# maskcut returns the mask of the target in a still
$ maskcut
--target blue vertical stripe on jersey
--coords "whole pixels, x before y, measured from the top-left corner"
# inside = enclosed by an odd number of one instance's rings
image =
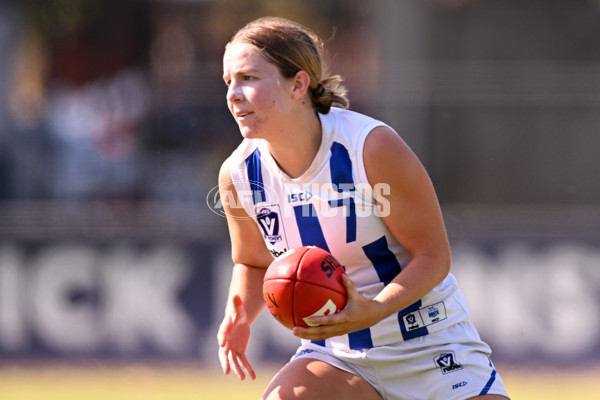
[[[246,159],[246,166],[248,174],[249,182],[254,204],[266,201],[266,199],[263,181],[261,163],[261,154],[258,148]]]
[[[386,285],[400,273],[402,267],[393,252],[389,249],[386,237],[382,235],[382,237],[367,245],[363,246],[363,250],[373,265],[381,281]]]
[[[372,348],[373,345],[370,328],[365,329],[349,333],[349,347],[354,350],[359,350],[363,349]]]
[[[421,327],[414,329],[409,330],[406,326],[404,321],[404,317],[412,313],[417,311],[422,305],[421,299],[409,307],[408,307],[398,313],[398,321],[402,335],[404,340],[408,340],[427,335],[429,332],[426,326]]]
[[[315,208],[312,204],[304,204],[300,205],[294,206],[294,211],[299,232],[301,237],[301,241],[303,245],[314,245],[328,251],[329,249],[325,240]],[[325,340],[320,341],[310,341],[314,344],[319,345],[324,347],[326,345]]]
[[[352,175],[352,163],[348,151],[344,146],[337,142],[333,142],[331,148],[330,170],[332,182],[339,193],[340,192],[354,190],[354,183]]]
[[[329,252],[330,251],[326,242],[317,214],[316,210],[312,204],[304,204],[300,205],[294,206],[294,212],[302,243],[303,246],[312,245],[319,247]]]
[[[490,367],[492,368],[492,372],[490,378],[483,389],[482,390],[479,395],[483,395],[488,394],[488,393],[492,386],[495,381],[497,372],[496,371],[490,358],[489,363]]]
[[[344,206],[348,208],[343,212],[346,212],[346,243],[350,243],[356,241],[356,229],[357,225],[356,216],[356,209],[354,199],[350,197],[329,201],[330,207],[340,207]]]

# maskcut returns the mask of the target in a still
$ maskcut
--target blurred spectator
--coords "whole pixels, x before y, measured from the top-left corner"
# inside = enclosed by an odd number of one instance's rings
[[[15,126],[15,137],[11,139],[12,164],[15,170],[15,196],[28,198],[47,197],[81,199],[97,197],[106,198],[135,196],[136,187],[137,125],[150,110],[150,91],[145,71],[149,28],[146,16],[149,3],[138,1],[113,1],[95,2],[54,0],[50,1],[29,0],[20,5],[24,23],[12,63],[9,109]]]
[[[139,181],[137,124],[145,116],[149,109],[149,89],[144,72],[137,68],[122,70],[110,77],[99,79],[78,87],[63,83],[55,83],[51,88],[47,113],[48,129],[54,143],[55,160],[52,189],[55,197],[82,198],[127,198],[135,196],[136,181]]]

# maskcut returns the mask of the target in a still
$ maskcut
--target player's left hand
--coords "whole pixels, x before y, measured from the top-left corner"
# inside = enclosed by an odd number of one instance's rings
[[[341,278],[347,292],[347,302],[345,307],[339,312],[331,315],[310,317],[309,322],[319,326],[309,327],[293,327],[293,334],[298,337],[310,340],[323,340],[332,337],[346,334],[364,329],[374,325],[383,318],[381,303],[367,298],[359,293],[352,281],[345,273]]]
[[[218,356],[224,373],[228,375],[232,369],[240,380],[244,380],[247,373],[253,381],[256,379],[256,374],[246,355],[246,351],[248,346],[250,335],[250,325],[247,320],[247,317],[243,301],[237,294],[232,300],[233,305],[231,311],[225,315],[224,319],[220,326],[217,337],[219,348]]]

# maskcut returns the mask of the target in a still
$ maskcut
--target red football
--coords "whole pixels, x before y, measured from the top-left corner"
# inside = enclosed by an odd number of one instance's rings
[[[336,313],[345,306],[347,297],[346,290],[341,281],[341,275],[345,273],[344,267],[328,252],[315,246],[304,246],[287,252],[275,259],[268,268],[264,277],[263,288],[264,298],[270,312],[279,322],[290,329],[295,326],[308,327],[305,318]]]

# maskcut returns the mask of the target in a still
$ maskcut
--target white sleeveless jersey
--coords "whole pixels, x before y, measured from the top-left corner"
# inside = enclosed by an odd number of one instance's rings
[[[232,179],[241,203],[248,214],[256,222],[264,237],[266,245],[273,255],[277,256],[288,250],[306,245],[315,245],[331,252],[345,267],[348,275],[362,294],[369,298],[375,297],[410,261],[410,255],[388,230],[378,214],[385,212],[385,203],[379,210],[374,199],[375,190],[385,191],[385,187],[373,187],[368,183],[363,160],[363,149],[366,137],[376,127],[386,124],[352,111],[332,108],[328,114],[319,114],[322,126],[322,143],[309,169],[299,178],[292,179],[281,170],[269,153],[262,139],[245,139],[229,159]],[[465,301],[457,286],[454,276],[450,274],[428,294],[411,306],[381,321],[370,328],[316,343],[324,346],[362,349],[395,343],[422,336],[468,319]]]

